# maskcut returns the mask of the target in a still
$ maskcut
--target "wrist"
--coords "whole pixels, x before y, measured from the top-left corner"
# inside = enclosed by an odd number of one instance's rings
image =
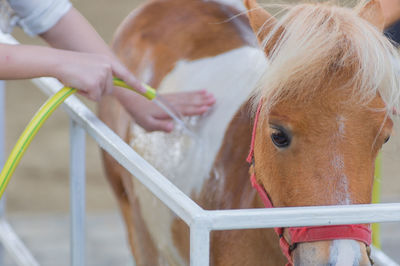
[[[69,53],[69,52],[53,48],[46,48],[49,49],[49,50],[47,54],[46,70],[45,71],[47,72],[45,76],[53,77],[59,79],[60,81],[63,80],[63,75],[65,72],[65,66],[70,64],[71,56],[66,55]]]
[[[121,103],[130,103],[134,102],[139,99],[144,97],[128,89],[115,86],[112,92],[112,95],[116,97]]]

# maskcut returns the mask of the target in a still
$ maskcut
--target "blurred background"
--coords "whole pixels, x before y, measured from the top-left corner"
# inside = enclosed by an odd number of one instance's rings
[[[37,135],[17,169],[7,190],[7,214],[12,225],[42,265],[69,265],[69,126],[69,119],[60,107],[46,123]],[[91,139],[87,137],[87,195],[88,265],[133,265],[118,207],[103,173],[99,149]],[[28,81],[11,81],[6,83],[6,157],[28,122],[47,97]],[[71,0],[75,7],[83,14],[106,41],[110,43],[114,32],[118,25],[128,13],[145,0]],[[400,202],[400,147],[399,124],[397,120],[395,131],[390,141],[385,145],[383,153],[383,171],[382,196],[384,202]],[[383,225],[383,249],[400,264],[400,253],[395,249],[400,241],[400,223]],[[27,37],[18,27],[13,34],[22,44],[44,44],[39,39]],[[94,112],[96,108],[94,103],[83,100]],[[5,265],[15,265],[8,257]]]
[[[69,118],[60,107],[45,124],[37,135],[21,161],[7,189],[7,215],[15,229],[41,265],[56,266],[69,265],[69,127]],[[86,167],[87,179],[87,261],[88,265],[133,265],[125,234],[125,229],[120,216],[118,207],[105,177],[101,162],[100,150],[92,139],[88,136],[87,141]],[[32,85],[30,81],[8,81],[6,85],[6,134],[7,156],[25,127],[34,114],[47,98],[40,90]],[[115,30],[121,21],[137,6],[145,1],[129,0],[71,0],[72,4],[86,17],[107,43],[111,42]],[[26,44],[37,44],[46,45],[40,38],[32,38],[28,36],[19,28],[15,28],[13,35],[19,42]],[[80,97],[95,113],[96,104]],[[8,257],[5,265],[15,265]]]

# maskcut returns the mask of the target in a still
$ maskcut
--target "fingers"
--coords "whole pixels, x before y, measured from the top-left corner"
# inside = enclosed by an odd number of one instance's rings
[[[93,80],[95,79],[91,80],[84,81],[80,84],[75,85],[71,85],[71,87],[78,89],[78,93],[93,101],[99,101],[101,97],[103,88],[102,84],[101,86],[102,81],[100,80]]]
[[[185,116],[191,116],[200,115],[208,111],[211,108],[208,106],[184,106],[179,109],[181,109],[180,113]]]
[[[149,117],[149,118],[146,123],[143,124],[143,122],[141,125],[145,130],[149,132],[154,131],[163,131],[168,133],[172,131],[174,127],[174,123],[170,120],[163,120],[157,119],[153,117]]]
[[[178,106],[199,106],[197,107],[204,106],[211,106],[215,104],[215,97],[210,93],[205,90],[200,90],[198,91],[188,92],[169,94],[170,95],[165,95],[165,98],[172,104],[174,104]]]
[[[205,90],[201,90],[199,91],[189,92],[164,95],[163,96],[168,102],[169,104],[173,106],[176,111],[185,116],[189,116],[200,115],[208,111],[214,105],[216,101],[214,96],[210,93]],[[169,118],[168,114],[166,114],[163,110],[159,109],[155,115],[157,118],[162,119]]]
[[[117,59],[112,56],[77,52],[65,51],[59,50],[61,51],[57,51],[60,55],[60,60],[61,62],[54,71],[54,77],[58,78],[64,85],[78,89],[81,95],[83,95],[93,101],[99,101],[103,95],[110,94],[113,89],[113,77],[114,73],[121,73],[123,78],[128,79],[129,85],[138,87],[141,89],[140,83]]]
[[[174,129],[174,124],[171,118],[153,102],[128,90],[118,89],[115,94],[121,103],[138,124],[146,130],[149,131],[161,131],[170,132]],[[195,92],[170,94],[162,98],[168,98],[168,101],[174,106],[172,107],[187,116],[194,115],[198,115],[202,114],[211,108],[211,106],[216,102],[214,96],[205,91],[197,91]],[[184,100],[180,100],[182,97]]]
[[[88,84],[82,89],[85,91],[88,98],[95,101],[100,101],[101,97],[112,92],[113,88],[113,82],[112,69],[111,64],[105,62],[101,63],[97,65],[97,70],[95,69],[91,70],[94,72],[88,81]],[[84,95],[86,94],[81,94]]]
[[[96,102],[99,101],[99,96],[95,95],[94,94],[94,93],[89,94],[88,92],[82,90],[78,90],[77,93],[87,98],[88,99],[89,99]]]
[[[216,100],[213,94],[204,90],[200,90],[202,91],[196,91],[191,93],[187,93],[189,94],[188,97],[190,97],[195,101],[198,106],[208,106],[210,107],[214,105],[216,101]],[[190,101],[189,102],[190,104]]]
[[[113,68],[113,72],[114,76],[119,78],[123,80],[127,85],[133,88],[140,93],[145,93],[146,91],[145,87],[142,84],[123,64],[118,61],[118,59],[114,59],[112,64]]]
[[[104,91],[104,94],[102,96],[105,94],[105,95],[113,93],[112,92],[114,87],[113,84],[113,73],[111,68],[110,66],[110,71],[108,71],[107,76],[106,87]]]
[[[113,56],[103,55],[98,55],[90,54],[92,61],[88,62],[88,68],[90,68],[91,73],[87,74],[87,78],[98,84],[93,86],[91,84],[86,87],[80,88],[87,92],[87,97],[93,100],[98,101],[100,100],[101,96],[112,93],[113,89],[113,77],[115,76],[125,81],[128,85],[132,87],[136,90],[141,93],[145,93],[146,90],[140,81],[132,74],[129,71],[117,58]],[[84,71],[79,74],[87,73],[90,71]]]

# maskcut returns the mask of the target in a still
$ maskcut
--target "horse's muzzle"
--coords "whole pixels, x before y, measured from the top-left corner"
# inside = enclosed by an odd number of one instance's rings
[[[296,266],[347,266],[369,266],[373,264],[372,260],[370,258],[370,252],[368,247],[363,243],[355,240],[339,239],[339,240],[311,242],[298,244],[297,248],[292,252],[293,264]]]

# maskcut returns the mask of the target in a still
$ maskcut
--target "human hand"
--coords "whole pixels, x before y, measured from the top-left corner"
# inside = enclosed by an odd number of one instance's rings
[[[120,63],[118,59],[113,56],[87,53],[67,51],[63,51],[59,50],[60,56],[56,58],[62,57],[54,71],[54,76],[60,80],[64,85],[78,89],[79,93],[94,101],[99,101],[103,95],[112,93],[113,88],[113,76],[116,76],[124,80],[127,84],[140,92],[144,92],[145,90],[139,81]]]
[[[114,93],[128,112],[141,127],[148,131],[161,131],[170,132],[173,130],[174,124],[171,118],[160,108],[154,103],[137,94],[122,88],[115,88]],[[189,116],[200,115],[208,111],[215,102],[215,99],[213,95],[205,90],[200,90],[200,91],[176,93],[167,94],[163,95],[163,98],[168,101],[169,104],[173,106],[176,111],[185,116]]]

